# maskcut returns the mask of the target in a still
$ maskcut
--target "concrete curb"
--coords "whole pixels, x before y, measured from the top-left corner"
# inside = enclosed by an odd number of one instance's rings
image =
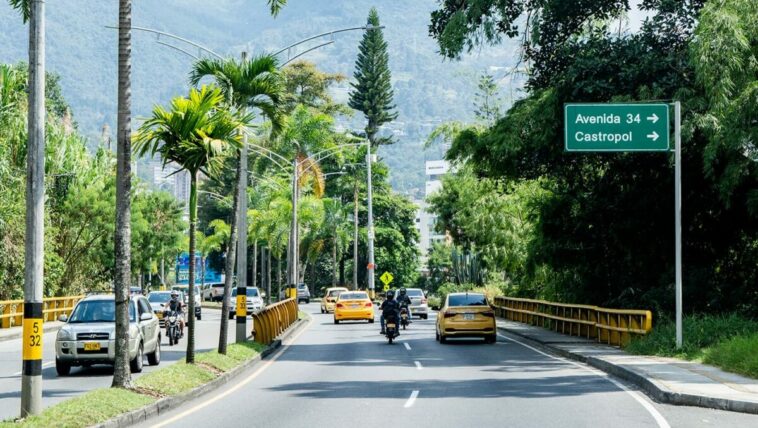
[[[699,395],[678,393],[671,390],[653,379],[649,378],[638,372],[609,362],[596,357],[587,356],[556,347],[498,325],[497,329],[520,337],[530,345],[561,357],[583,363],[631,383],[637,386],[650,397],[658,402],[675,405],[690,406],[752,414],[758,414],[758,402],[745,401]]]
[[[185,393],[179,395],[162,398],[142,408],[128,412],[92,427],[99,428],[121,428],[144,422],[153,417],[170,411],[194,399],[218,389],[236,378],[242,372],[256,365],[264,358],[270,355],[280,348],[283,341],[288,338],[308,324],[309,319],[299,319],[278,338],[258,355],[234,369],[207,383]]]
[[[10,327],[13,328],[18,328],[17,332],[10,333],[6,335],[0,335],[0,342],[12,340],[17,339],[22,337],[22,331],[21,327]],[[43,322],[43,334],[53,332],[57,332],[63,325],[49,326],[45,327]]]

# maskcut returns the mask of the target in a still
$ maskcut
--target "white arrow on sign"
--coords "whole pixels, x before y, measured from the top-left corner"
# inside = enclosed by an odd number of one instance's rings
[[[652,116],[648,116],[647,119],[648,120],[655,124],[659,119],[659,117],[654,113],[653,112]]]
[[[659,136],[654,130],[652,133],[647,135],[647,138],[649,138],[655,141],[659,138]]]

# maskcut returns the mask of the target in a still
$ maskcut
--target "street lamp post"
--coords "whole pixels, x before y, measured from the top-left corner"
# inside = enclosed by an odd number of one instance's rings
[[[367,154],[366,158],[367,166],[367,199],[368,219],[367,223],[368,233],[368,268],[367,272],[368,286],[368,290],[371,298],[375,298],[375,280],[374,245],[373,209],[372,204],[372,164],[371,145],[370,141],[366,138]]]

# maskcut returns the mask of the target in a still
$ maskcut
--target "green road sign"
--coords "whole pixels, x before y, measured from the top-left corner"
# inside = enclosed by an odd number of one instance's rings
[[[385,274],[381,275],[380,280],[387,286],[392,282],[394,278],[392,274],[389,272],[385,272],[383,273]]]
[[[608,103],[606,104],[565,104],[564,108],[565,128],[565,151],[611,152],[620,151],[669,151],[669,108],[667,104],[622,104]]]

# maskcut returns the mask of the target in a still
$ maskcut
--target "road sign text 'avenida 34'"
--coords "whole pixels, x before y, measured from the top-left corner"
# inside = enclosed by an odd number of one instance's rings
[[[565,147],[567,151],[590,151],[594,152],[613,151],[669,151],[669,107],[665,104],[609,104],[565,104],[564,108],[565,122]]]

